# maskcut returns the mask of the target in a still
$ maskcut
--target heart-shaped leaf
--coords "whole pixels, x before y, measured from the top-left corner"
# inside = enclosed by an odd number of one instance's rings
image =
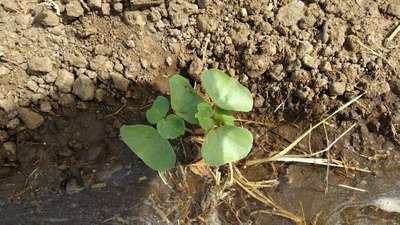
[[[189,123],[194,124],[198,124],[198,120],[195,116],[197,109],[198,104],[204,101],[196,92],[190,84],[190,83],[187,79],[180,75],[173,75],[169,80],[170,85],[171,99],[171,106],[175,113]]]
[[[232,115],[232,111],[228,111],[217,107],[216,112],[215,110],[214,118],[218,125],[225,125],[234,126],[234,122],[235,118]]]
[[[212,129],[216,126],[214,119],[212,117],[214,113],[214,111],[208,103],[204,102],[203,102],[198,105],[198,111],[195,115],[199,122],[199,125],[207,132]]]
[[[201,78],[202,84],[208,95],[213,101],[216,105],[223,109],[227,110],[247,112],[251,111],[253,107],[253,100],[251,92],[244,86],[237,81],[226,74],[222,71],[217,69],[211,69],[204,72]]]
[[[247,156],[250,151],[252,147],[253,141],[253,137],[250,131],[246,129],[232,126],[225,126],[210,131],[207,135],[204,142],[202,146],[201,152],[204,160],[208,165],[213,166],[219,166],[231,162],[239,160]]]
[[[174,151],[170,144],[166,139],[162,138],[156,129],[150,126],[142,125],[125,125],[120,128],[120,135],[122,139],[137,156],[144,161],[144,163],[154,170],[161,171],[165,171],[175,166],[176,156]]]
[[[151,124],[155,124],[165,117],[169,110],[169,102],[167,98],[163,96],[158,96],[153,103],[153,104],[146,112],[146,117],[147,121]]]
[[[184,134],[185,132],[185,123],[183,119],[175,115],[171,114],[172,115],[168,115],[166,119],[164,119],[160,120],[157,124],[157,129],[161,136],[166,139],[174,139]]]

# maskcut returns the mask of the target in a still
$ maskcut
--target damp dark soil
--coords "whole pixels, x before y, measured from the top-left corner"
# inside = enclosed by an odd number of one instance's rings
[[[114,105],[108,105],[107,109],[100,106],[93,107],[89,104],[86,110],[68,108],[61,112],[64,115],[49,114],[46,121],[39,129],[22,131],[15,135],[18,163],[11,163],[2,168],[0,195],[1,224],[117,224],[127,221],[131,224],[162,224],[154,213],[150,199],[169,190],[156,178],[158,174],[148,168],[118,139],[118,127],[122,121],[118,118],[110,115],[120,107],[127,108],[125,116],[129,113],[129,121],[134,123],[142,120],[142,113],[132,106]]]
[[[130,101],[123,104],[110,98],[104,104],[83,104],[79,108],[64,108],[55,113],[46,115],[46,121],[39,129],[18,131],[15,135],[18,162],[6,164],[2,169],[0,184],[0,224],[41,224],[175,224],[179,221],[190,224],[294,224],[292,221],[273,214],[273,209],[259,202],[236,185],[227,185],[224,180],[229,180],[229,171],[227,167],[221,168],[222,178],[221,184],[217,185],[207,169],[186,164],[167,174],[161,175],[145,166],[118,138],[118,128],[125,123],[132,124],[143,123],[145,110],[148,106],[147,102]],[[357,160],[360,168],[371,169],[371,172],[358,172],[351,169],[292,163],[270,163],[246,167],[243,162],[236,166],[249,181],[259,181],[274,180],[266,187],[261,189],[264,194],[269,197],[279,206],[305,219],[308,224],[398,224],[400,220],[400,201],[398,190],[400,186],[398,160],[400,156],[394,149],[394,145],[388,140],[379,140],[379,135],[366,131],[365,137],[360,139],[359,148],[367,144],[371,149],[386,146],[386,154]],[[284,146],[297,137],[306,128],[305,124],[283,123],[268,128],[258,125],[245,125],[252,129],[257,129],[268,137],[268,144],[262,147],[265,149]],[[316,148],[323,148],[325,130],[332,139],[342,132],[342,128],[336,130],[328,126],[324,129],[318,129],[312,134],[313,139],[301,142],[295,152]],[[345,149],[349,150],[349,143],[354,143],[360,134],[356,132],[341,139],[332,150],[332,155]],[[177,143],[176,149],[181,157],[180,164],[185,160],[186,148]],[[261,158],[266,151],[254,151],[248,159]],[[180,142],[190,149],[190,139],[184,138]]]

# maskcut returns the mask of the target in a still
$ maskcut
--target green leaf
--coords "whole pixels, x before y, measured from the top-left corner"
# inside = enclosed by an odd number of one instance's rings
[[[144,163],[154,170],[161,171],[165,171],[175,166],[176,158],[175,152],[168,141],[160,136],[156,129],[150,126],[142,125],[125,125],[120,128],[120,135],[122,139],[137,156],[144,161]]]
[[[232,116],[232,112],[230,111],[225,110],[217,107],[216,111],[214,115],[214,118],[217,123],[217,124],[222,125],[222,124],[232,126],[234,126],[234,122],[235,118]]]
[[[205,102],[201,102],[203,103],[198,104],[198,111],[195,115],[199,122],[199,125],[207,132],[212,129],[216,126],[214,119],[212,117],[214,113],[214,111],[211,106],[207,103]]]
[[[208,165],[213,166],[219,166],[224,164],[242,159],[247,156],[250,151],[252,147],[253,141],[253,137],[250,131],[246,129],[232,126],[225,126],[210,131],[207,135],[203,144],[201,152],[204,160]]]
[[[158,96],[153,103],[153,104],[146,112],[146,117],[147,121],[151,124],[155,124],[159,121],[165,117],[169,110],[169,102],[167,98],[163,96]]]
[[[207,132],[215,127],[216,127],[216,123],[215,122],[211,117],[196,117],[198,118],[200,127],[207,133]]]
[[[204,101],[196,92],[192,87],[187,79],[180,75],[173,75],[169,80],[171,96],[171,106],[175,113],[189,123],[194,124],[198,124],[198,121],[195,115],[197,111],[197,105]]]
[[[213,101],[216,105],[223,109],[227,110],[247,112],[251,111],[253,107],[253,100],[251,92],[244,86],[237,81],[226,74],[222,71],[217,69],[211,69],[204,72],[201,79],[202,80],[202,84],[208,95]]]
[[[198,110],[197,114],[200,116],[208,117],[212,117],[213,113],[214,113],[214,111],[210,105],[206,102],[201,102],[203,103],[198,104],[197,108]]]
[[[185,132],[185,124],[183,119],[175,115],[171,114],[165,119],[163,119],[157,123],[157,129],[161,136],[166,139],[174,139],[184,134]]]

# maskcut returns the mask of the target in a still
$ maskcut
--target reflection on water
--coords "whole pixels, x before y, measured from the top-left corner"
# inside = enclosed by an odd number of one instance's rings
[[[391,225],[400,224],[400,191],[397,190],[373,196],[368,199],[354,203],[346,202],[342,205],[334,210],[330,217],[329,217],[326,224],[333,225],[345,225],[349,224],[360,225]]]

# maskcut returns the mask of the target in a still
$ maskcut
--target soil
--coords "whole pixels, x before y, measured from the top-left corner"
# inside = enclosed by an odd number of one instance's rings
[[[400,146],[400,0],[284,0],[280,1],[182,0],[0,0],[0,224],[83,224],[333,224],[400,224],[399,174]],[[168,77],[178,72],[197,84],[202,71],[208,68],[222,69],[248,87],[254,95],[255,107],[251,113],[236,115],[244,121],[237,123],[250,129],[255,137],[254,147],[247,158],[235,164],[233,170],[245,177],[247,185],[232,182],[230,166],[209,169],[201,163],[197,145],[189,135],[174,143],[179,160],[177,168],[166,173],[159,174],[149,169],[118,139],[118,128],[123,124],[145,123],[144,114],[156,95],[168,95]],[[360,99],[333,116],[304,139],[288,155],[304,156],[324,149],[355,123],[354,128],[318,157],[341,163],[344,168],[323,165],[288,162],[269,162],[248,166],[252,160],[267,158],[285,148],[310,127],[328,116],[341,106],[360,95]],[[253,196],[256,190],[272,199],[274,204],[263,202]],[[299,220],[280,214],[284,209]]]

